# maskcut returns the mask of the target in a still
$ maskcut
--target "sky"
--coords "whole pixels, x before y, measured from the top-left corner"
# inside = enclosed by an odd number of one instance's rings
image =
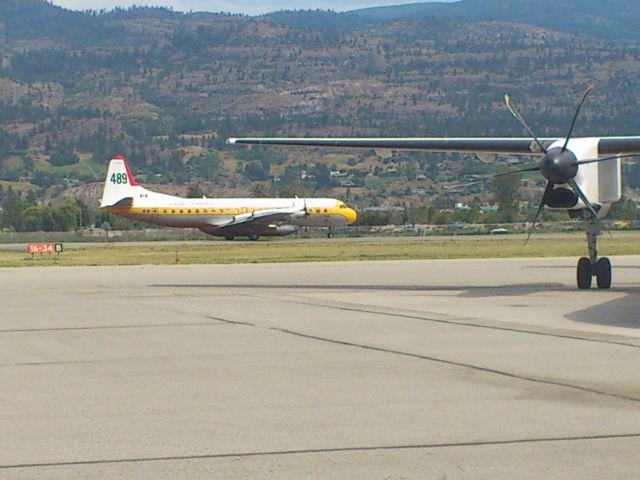
[[[297,9],[316,9],[342,11],[375,6],[410,4],[426,0],[307,0],[176,0],[53,0],[52,3],[72,10],[92,10],[111,9],[115,7],[129,7],[135,5],[144,5],[170,7],[174,10],[186,12],[191,11],[198,11],[243,13],[252,15],[271,12],[286,9],[290,10]]]

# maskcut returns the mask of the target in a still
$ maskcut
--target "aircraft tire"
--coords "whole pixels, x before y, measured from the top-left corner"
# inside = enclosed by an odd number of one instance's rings
[[[259,238],[259,234],[253,233],[248,236],[248,237],[250,241],[257,241]]]
[[[593,269],[590,261],[587,257],[583,257],[579,259],[577,267],[577,283],[579,289],[589,289],[591,286]]]
[[[327,234],[327,238],[331,239],[331,237],[332,239],[334,235],[333,232],[328,232]]]
[[[609,289],[611,285],[612,274],[611,273],[611,264],[609,259],[605,257],[598,259],[595,268],[596,273],[597,287],[600,289]]]
[[[230,241],[234,240],[235,237],[232,235],[225,235],[225,240]]]

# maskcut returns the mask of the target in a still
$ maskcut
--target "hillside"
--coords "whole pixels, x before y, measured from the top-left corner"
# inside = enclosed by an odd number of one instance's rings
[[[640,33],[637,28],[640,17],[640,10],[635,0],[611,0],[604,2],[597,0],[513,0],[506,2],[502,0],[461,0],[456,2],[412,3],[404,5],[361,9],[348,12],[360,19],[380,20],[384,21],[413,19],[419,17],[449,17],[471,22],[489,21],[523,23],[551,29],[570,34],[621,40],[640,40]]]
[[[352,197],[361,205],[396,204],[449,206],[457,196],[443,188],[488,169],[475,160],[413,154],[384,160],[365,152],[274,151],[229,149],[223,142],[229,135],[522,135],[522,130],[503,107],[503,93],[511,93],[539,135],[563,135],[578,96],[588,82],[599,84],[576,128],[578,134],[638,134],[639,126],[640,49],[633,35],[614,41],[546,26],[525,23],[527,1],[518,0],[523,22],[464,18],[456,16],[353,20],[355,13],[285,12],[257,17],[215,14],[182,14],[163,9],[136,8],[99,14],[70,12],[38,0],[0,0],[0,180],[17,186],[33,191],[37,199],[55,199],[87,181],[100,179],[110,155],[126,154],[144,182],[200,183],[209,195],[261,193],[324,193]],[[544,6],[549,17],[579,3],[566,1]],[[462,198],[489,197],[489,186],[463,190]],[[470,5],[500,5],[492,0],[462,0]],[[450,3],[428,8],[461,8]]]

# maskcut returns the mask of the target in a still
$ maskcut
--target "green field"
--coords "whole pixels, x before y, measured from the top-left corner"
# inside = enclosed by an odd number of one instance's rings
[[[587,251],[584,235],[576,234],[557,234],[532,237],[528,245],[524,246],[524,236],[494,236],[382,238],[291,240],[280,239],[255,242],[227,242],[223,241],[197,242],[168,242],[81,244],[66,244],[64,253],[32,257],[26,251],[7,246],[0,250],[0,267],[107,265],[192,264],[264,263],[333,261],[484,258],[584,256]],[[600,237],[599,250],[601,256],[624,255],[640,255],[640,232],[618,232]]]

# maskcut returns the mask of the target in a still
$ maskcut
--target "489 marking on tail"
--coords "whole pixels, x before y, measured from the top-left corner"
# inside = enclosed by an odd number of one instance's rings
[[[125,173],[113,173],[110,179],[110,182],[114,184],[127,184],[128,182],[127,174]]]

